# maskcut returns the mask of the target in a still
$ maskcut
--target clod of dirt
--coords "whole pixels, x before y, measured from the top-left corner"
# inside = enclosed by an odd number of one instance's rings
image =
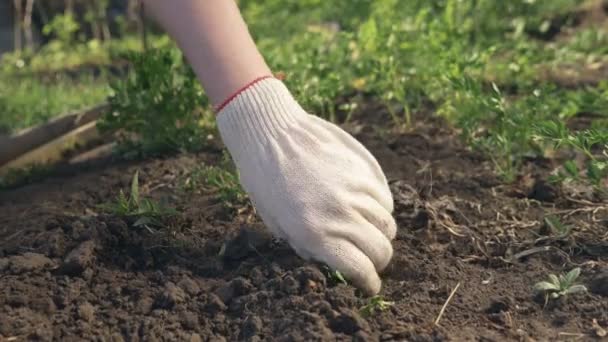
[[[152,309],[154,305],[154,301],[151,297],[147,296],[143,296],[145,297],[140,298],[137,303],[135,307],[136,312],[143,314],[148,314]]]
[[[9,259],[7,258],[0,258],[0,272],[1,272],[8,268],[9,264]]]
[[[228,304],[235,297],[242,296],[247,294],[251,292],[254,288],[250,281],[242,277],[237,277],[218,289],[216,293],[219,298],[223,303]]]
[[[262,321],[259,317],[255,316],[250,316],[243,321],[240,334],[239,339],[243,339],[246,340],[250,339],[259,333],[262,329],[263,325]]]
[[[199,294],[201,290],[200,287],[195,281],[188,277],[184,277],[183,279],[178,282],[177,286],[185,291],[188,295],[193,296],[195,296]]]
[[[198,321],[198,316],[192,312],[190,311],[185,311],[181,313],[180,312],[180,317],[179,319],[182,325],[185,329],[196,330],[199,324]]]
[[[190,338],[190,342],[201,342],[203,341],[200,335],[196,333],[192,334]]]
[[[534,184],[527,197],[531,199],[535,199],[542,202],[553,202],[557,198],[559,194],[559,190],[556,186],[549,183],[539,178]]]
[[[82,243],[68,254],[65,258],[63,262],[60,267],[61,272],[65,274],[72,275],[80,275],[88,268],[93,264],[95,257],[95,252],[96,246],[95,241],[89,240]]]
[[[207,303],[204,308],[206,312],[207,311],[213,315],[226,310],[228,308],[227,307],[221,299],[216,295],[212,293],[207,296]]]
[[[80,319],[87,322],[91,322],[94,318],[95,309],[94,309],[93,305],[88,302],[84,302],[84,303],[79,305],[78,308],[78,315]]]
[[[240,230],[237,236],[225,243],[220,254],[225,260],[230,260],[234,261],[244,259],[251,253],[258,253],[272,241],[272,236],[265,231],[257,230],[247,227]]]
[[[13,256],[9,258],[8,268],[11,273],[16,274],[20,274],[28,272],[33,272],[45,269],[54,267],[55,263],[47,257],[41,254],[28,252],[21,255]]]
[[[486,313],[491,314],[496,314],[502,312],[506,312],[508,311],[510,306],[510,302],[509,298],[502,298],[492,302],[486,309]]]
[[[298,281],[293,277],[289,275],[284,277],[281,281],[281,287],[280,285],[281,290],[287,294],[293,295],[298,293],[300,287]]]
[[[608,296],[608,270],[606,270],[593,278],[589,284],[589,290],[594,293],[600,295],[604,296]]]
[[[176,305],[184,302],[186,298],[186,295],[184,291],[171,282],[167,282],[164,290],[158,299],[157,305],[161,308],[165,308],[170,309]]]
[[[56,312],[56,306],[52,299],[47,297],[46,298],[40,297],[33,297],[35,298],[30,298],[30,305],[34,310],[39,311],[47,315],[50,315]]]
[[[365,319],[357,312],[353,310],[347,309],[342,309],[337,317],[336,317],[330,321],[330,326],[333,331],[336,332],[352,335],[361,330],[365,331],[369,331],[369,325]]]
[[[300,286],[304,292],[311,292],[320,291],[325,289],[327,280],[324,274],[317,268],[307,266],[296,269],[294,272],[294,277],[299,280]]]

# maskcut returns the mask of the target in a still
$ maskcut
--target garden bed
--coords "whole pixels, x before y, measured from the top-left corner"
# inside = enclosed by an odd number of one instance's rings
[[[554,164],[547,160],[529,160],[522,177],[508,186],[494,176],[492,165],[485,157],[467,149],[445,123],[429,114],[416,116],[414,130],[400,133],[381,123],[390,121],[379,106],[362,106],[346,128],[376,155],[390,180],[398,226],[394,258],[383,275],[382,299],[394,303],[382,311],[366,312],[369,299],[360,295],[353,287],[336,280],[322,265],[301,261],[286,244],[271,239],[249,205],[227,206],[213,191],[185,191],[182,184],[196,164],[216,164],[222,157],[219,143],[211,143],[202,153],[134,162],[99,160],[57,170],[43,181],[0,194],[0,339],[66,340],[103,338],[107,340],[278,340],[293,341],[330,340],[491,341],[594,340],[605,336],[608,325],[608,240],[608,205],[590,194],[552,186],[545,181]],[[100,212],[99,205],[113,200],[120,190],[127,188],[135,171],[139,171],[141,193],[177,209],[178,214],[156,229],[136,228],[129,220]],[[532,287],[551,273],[561,273],[580,266],[580,281],[589,291],[548,300],[535,294]],[[545,219],[551,214],[573,229],[565,236],[555,236]]]

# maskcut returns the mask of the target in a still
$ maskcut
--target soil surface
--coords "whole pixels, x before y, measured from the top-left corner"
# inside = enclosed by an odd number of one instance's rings
[[[60,170],[42,182],[0,193],[0,340],[199,341],[245,340],[309,341],[322,340],[393,341],[502,341],[595,340],[605,336],[608,323],[608,204],[591,193],[576,189],[557,188],[544,181],[554,165],[548,160],[530,160],[521,179],[507,186],[493,174],[491,161],[465,148],[453,131],[437,118],[419,115],[411,132],[395,132],[381,126],[389,120],[375,106],[365,106],[345,128],[363,142],[380,161],[391,183],[399,228],[392,263],[383,274],[383,298],[394,303],[385,310],[366,315],[361,309],[369,302],[352,287],[335,280],[323,266],[300,260],[288,246],[269,237],[249,204],[226,205],[217,194],[206,190],[186,191],[182,185],[195,165],[219,163],[222,149],[211,146],[200,154],[132,162],[104,160]],[[136,169],[140,175],[140,192],[178,210],[178,216],[163,220],[163,227],[135,227],[131,220],[102,213],[98,205],[112,200],[122,188],[126,190]],[[577,266],[582,268],[580,280],[590,291],[545,302],[544,296],[535,296],[531,287],[550,273],[561,273]],[[573,229],[565,238],[551,233],[543,218],[551,213]],[[438,323],[434,323],[452,291],[458,286]]]
[[[558,340],[591,341],[608,339],[608,200],[582,186],[555,186],[547,182],[548,174],[561,162],[536,158],[526,162],[521,177],[509,185],[497,178],[489,159],[464,147],[455,131],[430,113],[418,114],[410,131],[395,131],[381,106],[362,105],[349,124],[342,126],[368,147],[380,162],[389,179],[394,198],[398,230],[393,261],[383,274],[382,298],[393,303],[384,310],[368,313],[370,299],[335,278],[324,266],[303,261],[283,242],[272,240],[248,203],[223,203],[219,194],[202,185],[193,191],[184,186],[196,165],[217,165],[222,159],[222,148],[216,140],[202,153],[133,162],[102,159],[55,169],[44,181],[0,192],[0,341],[46,340],[65,341],[263,341],[553,341]],[[177,210],[177,215],[162,220],[161,226],[136,226],[131,219],[104,213],[98,205],[112,201],[122,188],[127,191],[134,171],[139,170],[140,193]],[[580,282],[589,291],[548,300],[531,289],[551,273],[560,274],[580,266]],[[572,230],[560,236],[544,219],[551,214]],[[561,85],[571,88],[594,83],[605,74],[594,71],[590,79]],[[573,128],[586,126],[584,115],[572,121]]]

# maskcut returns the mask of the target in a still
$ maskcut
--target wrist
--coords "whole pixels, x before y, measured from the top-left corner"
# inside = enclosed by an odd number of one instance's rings
[[[219,115],[220,112],[231,102],[242,93],[252,87],[257,83],[266,79],[272,78],[274,76],[270,75],[265,75],[256,78],[246,84],[229,96],[219,104],[220,105],[215,106],[215,112]]]
[[[226,145],[231,149],[230,145],[236,141],[240,144],[263,143],[267,142],[269,138],[276,137],[284,130],[296,123],[297,117],[307,114],[293,97],[283,82],[271,76],[265,76],[254,80],[231,96],[218,108],[217,117],[218,128]]]

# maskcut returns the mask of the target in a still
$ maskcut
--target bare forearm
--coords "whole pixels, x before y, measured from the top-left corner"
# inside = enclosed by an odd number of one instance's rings
[[[176,41],[196,73],[212,103],[217,105],[247,83],[259,77],[271,74],[270,70],[256,47],[236,4],[233,0],[206,0],[202,1],[190,0],[144,0],[144,5],[147,13],[151,14],[159,23]]]

